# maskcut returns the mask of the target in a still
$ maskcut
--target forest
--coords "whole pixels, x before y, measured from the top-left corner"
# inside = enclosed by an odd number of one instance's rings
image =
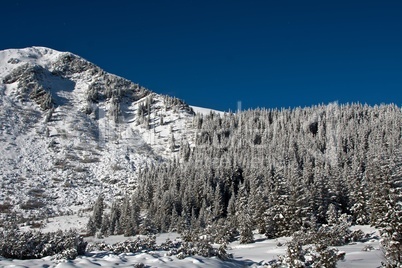
[[[299,237],[296,247],[310,242],[336,246],[354,239],[347,227],[351,225],[371,225],[381,229],[382,243],[390,263],[401,263],[402,249],[402,209],[401,205],[402,167],[401,137],[402,115],[401,109],[395,105],[372,106],[359,104],[331,104],[304,108],[282,109],[258,109],[220,115],[215,113],[204,116],[199,114],[194,117],[192,127],[196,133],[193,144],[190,140],[175,141],[181,146],[173,146],[171,150],[179,150],[179,157],[168,163],[149,166],[140,171],[137,190],[120,200],[115,200],[108,212],[104,208],[104,201],[101,195],[95,204],[93,214],[88,224],[88,234],[111,235],[118,234],[130,235],[177,231],[184,236],[197,237],[203,235],[213,242],[225,243],[238,237],[241,243],[253,242],[252,230],[257,230],[268,238],[287,236]]]

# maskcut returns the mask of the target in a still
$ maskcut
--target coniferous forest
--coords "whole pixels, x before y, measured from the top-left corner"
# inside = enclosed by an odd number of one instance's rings
[[[401,242],[401,215],[402,157],[401,137],[402,117],[401,109],[394,105],[371,106],[359,104],[339,105],[335,103],[306,108],[284,109],[258,109],[236,113],[200,115],[195,116],[191,126],[196,130],[195,147],[186,140],[180,140],[180,156],[170,163],[147,167],[140,172],[138,186],[132,195],[127,195],[122,201],[114,202],[109,213],[102,212],[103,200],[98,201],[89,225],[91,233],[99,232],[104,235],[119,234],[131,235],[142,233],[177,231],[183,234],[206,234],[215,242],[226,242],[239,235],[241,243],[252,242],[252,231],[256,230],[270,238],[294,235],[301,232],[330,237],[330,233],[337,233],[341,241],[331,241],[333,246],[351,238],[342,233],[344,226],[369,224],[383,229],[382,236],[389,247],[396,247],[390,240]],[[401,246],[393,249],[401,256]]]

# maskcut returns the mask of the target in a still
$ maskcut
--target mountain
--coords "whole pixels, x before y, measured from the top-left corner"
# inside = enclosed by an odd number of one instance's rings
[[[0,51],[0,173],[1,183],[0,202],[1,256],[6,257],[36,257],[70,252],[71,244],[61,248],[58,240],[63,233],[44,234],[20,231],[12,228],[14,223],[28,221],[23,230],[39,227],[49,230],[73,226],[89,236],[142,235],[178,231],[188,247],[166,242],[160,249],[172,248],[178,259],[193,254],[211,257],[213,250],[224,259],[228,257],[223,246],[216,251],[211,244],[265,243],[262,235],[269,239],[293,237],[288,246],[288,259],[304,265],[305,256],[321,256],[313,260],[316,266],[333,267],[338,259],[346,255],[331,247],[357,242],[368,242],[368,237],[360,229],[350,230],[350,225],[371,225],[380,229],[381,245],[388,259],[400,263],[400,251],[392,246],[401,242],[400,237],[392,235],[401,231],[402,191],[402,109],[394,104],[369,106],[360,104],[332,104],[290,109],[255,109],[236,113],[216,114],[202,108],[192,107],[175,98],[160,95],[120,77],[108,73],[76,55],[39,47]],[[120,249],[145,253],[143,246],[132,240],[135,245],[119,244],[106,249],[104,243],[88,246],[87,251]],[[336,256],[330,264],[322,262],[329,255]],[[85,251],[80,245],[75,251],[76,255]],[[377,252],[372,260],[379,263]],[[70,237],[77,237],[78,233],[70,232]],[[64,216],[42,220],[60,214]],[[155,242],[143,242],[149,246]]]
[[[0,161],[0,178],[2,190],[0,194],[0,212],[14,212],[32,216],[48,216],[62,214],[87,206],[102,191],[107,197],[123,195],[135,187],[138,171],[143,167],[169,159],[173,159],[179,152],[180,143],[193,144],[193,133],[185,130],[192,124],[194,112],[190,106],[178,99],[157,94],[133,82],[106,72],[94,64],[78,56],[68,52],[62,52],[42,47],[32,47],[23,49],[12,49],[0,51]]]

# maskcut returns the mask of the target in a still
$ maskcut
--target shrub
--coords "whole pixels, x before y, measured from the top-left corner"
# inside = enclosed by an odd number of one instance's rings
[[[174,241],[168,240],[159,246],[156,245],[155,240],[155,236],[149,236],[142,239],[138,237],[136,240],[128,240],[110,245],[103,242],[93,243],[88,246],[88,251],[106,251],[111,252],[114,254],[143,252],[159,250],[167,251],[167,256],[175,256],[180,259],[183,259],[189,256],[199,255],[205,257],[211,257],[216,256],[224,260],[225,260],[231,257],[227,253],[224,245],[219,248],[214,248],[207,240],[187,241]]]
[[[111,252],[115,254],[128,253],[134,253],[142,251],[149,251],[156,250],[157,248],[155,244],[155,237],[153,236],[149,236],[144,239],[138,238],[134,240],[128,240],[110,245],[103,242],[99,243],[95,243],[90,245],[88,250],[92,251],[93,250],[107,251]]]
[[[87,244],[83,239],[76,231],[72,230],[64,232],[60,231],[49,233],[45,233],[34,231],[23,232],[17,229],[7,230],[0,233],[0,255],[7,258],[22,259],[31,259],[42,258],[46,256],[55,256],[59,258],[73,259],[79,255],[84,255]]]

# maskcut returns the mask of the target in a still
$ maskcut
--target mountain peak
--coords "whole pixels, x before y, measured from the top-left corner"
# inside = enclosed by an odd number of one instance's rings
[[[72,53],[58,51],[43,47],[31,47],[22,49],[12,49],[0,51],[0,136],[0,162],[4,163],[0,171],[0,178],[8,188],[0,193],[0,200],[7,198],[14,207],[31,208],[48,211],[52,215],[62,213],[71,205],[81,206],[101,191],[105,191],[107,195],[121,194],[135,187],[138,171],[147,165],[169,159],[178,154],[180,141],[186,140],[191,144],[192,138],[186,130],[187,125],[191,124],[194,112],[187,104],[180,100],[166,96],[162,96],[126,79],[106,72],[96,65]],[[43,188],[43,192],[36,202],[28,193]],[[18,191],[23,188],[27,193]]]
[[[17,66],[28,63],[40,65],[46,67],[52,62],[56,60],[60,55],[68,53],[72,54],[68,52],[60,52],[49,48],[43,47],[27,47],[29,48],[15,49],[9,49],[0,51],[0,77],[6,75],[7,71],[14,68]]]

